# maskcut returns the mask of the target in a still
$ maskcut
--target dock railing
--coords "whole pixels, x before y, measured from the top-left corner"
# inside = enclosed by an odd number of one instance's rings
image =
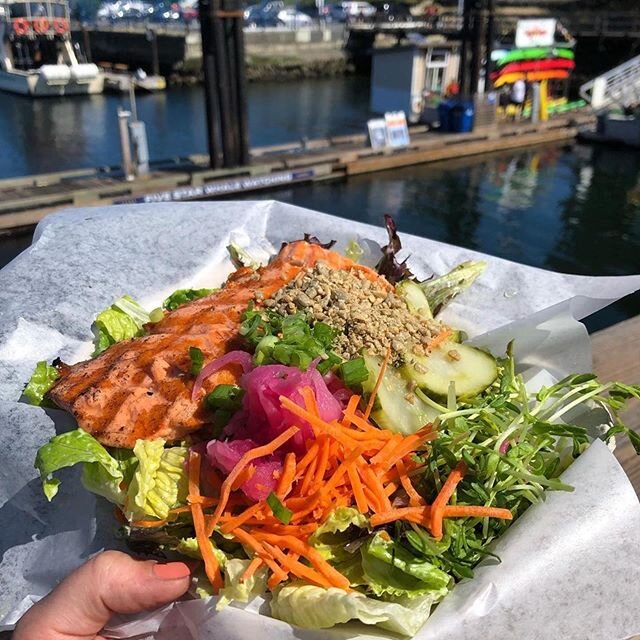
[[[640,103],[640,55],[633,58],[590,81],[582,85],[579,91],[582,98],[591,104],[594,109],[601,109],[614,105],[624,108]]]

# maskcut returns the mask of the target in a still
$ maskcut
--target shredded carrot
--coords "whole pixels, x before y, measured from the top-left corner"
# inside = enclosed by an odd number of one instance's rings
[[[299,391],[304,401],[306,410],[316,417],[320,417],[315,395],[313,391],[310,387],[304,387]]]
[[[264,541],[263,545],[268,552],[290,573],[292,573],[298,577],[318,586],[324,587],[328,588],[332,586],[331,582],[325,577],[315,570],[309,567],[304,565],[296,560],[290,555],[284,553],[276,547]]]
[[[427,506],[422,506],[418,507],[406,507],[394,509],[371,516],[370,521],[371,526],[378,526],[399,520],[405,520],[422,522],[426,522],[430,516],[431,507]]]
[[[356,502],[357,507],[359,512],[365,514],[369,509],[369,504],[365,495],[359,475],[355,466],[350,464],[346,469]]]
[[[444,507],[444,517],[489,517],[509,520],[513,520],[513,515],[509,509],[492,507],[480,506],[454,505],[449,505]]]
[[[319,446],[318,442],[314,440],[312,444],[303,458],[298,463],[296,469],[296,478],[301,478],[305,470],[317,456],[319,450]]]
[[[316,471],[315,469],[313,484],[315,490],[322,482],[326,473],[329,463],[329,459],[331,451],[332,442],[328,437],[324,437],[320,450]]]
[[[259,502],[249,507],[244,511],[236,516],[227,519],[220,528],[220,531],[226,535],[238,527],[242,526],[249,519],[254,516],[264,508],[264,502]]]
[[[431,514],[431,531],[434,538],[441,539],[443,534],[443,521],[444,509],[459,483],[463,478],[467,469],[465,462],[459,462],[449,475],[432,505]]]
[[[290,493],[295,478],[296,468],[296,458],[294,452],[288,452],[285,457],[282,474],[281,475],[275,492],[278,498],[282,500],[285,497]]]
[[[210,537],[222,514],[231,494],[231,487],[236,479],[248,464],[250,462],[258,458],[271,454],[293,437],[299,431],[298,427],[292,426],[268,444],[247,451],[236,464],[223,483],[221,489],[220,501],[208,523],[206,532],[208,537]]]
[[[330,581],[331,585],[346,590],[350,590],[350,583],[348,579],[330,565],[317,550],[291,535],[281,536],[265,533],[256,533],[256,538],[263,541],[268,542],[275,546],[286,548],[291,550],[303,557],[307,558],[315,569]]]
[[[387,350],[372,392],[369,399],[364,415],[365,420],[368,420],[374,405],[376,397],[383,379],[386,368],[390,360],[391,356],[391,347],[389,346]]]
[[[140,528],[151,528],[160,527],[166,525],[169,521],[166,519],[162,519],[160,520],[141,520],[133,521],[129,524],[133,527]]]
[[[256,469],[254,465],[248,465],[237,477],[231,487],[231,492],[236,491],[246,482],[252,478],[255,473]]]
[[[351,425],[352,417],[354,416],[361,398],[359,395],[352,395],[350,398],[346,408],[343,413],[343,418],[342,423],[345,428],[349,428]]]
[[[384,470],[387,470],[394,466],[398,460],[400,460],[421,446],[426,442],[435,438],[436,436],[430,426],[424,428],[412,435],[405,437],[403,441],[396,448],[387,459],[380,463],[380,467]]]
[[[388,482],[385,487],[385,495],[390,496],[398,490],[399,486],[394,482]]]
[[[223,583],[218,561],[214,553],[210,535],[206,533],[205,521],[202,506],[201,504],[195,503],[191,505],[192,517],[198,545],[204,562],[206,575],[216,592],[222,587]],[[189,455],[188,474],[189,494],[195,496],[199,496],[200,468],[201,458],[198,452],[191,450]]]
[[[450,336],[452,335],[452,329],[448,328],[437,335],[429,342],[428,347],[429,351],[435,348],[443,342]]]
[[[319,458],[316,456],[307,468],[302,480],[300,487],[300,495],[307,495],[310,486],[317,469]]]
[[[395,449],[401,444],[404,439],[402,435],[398,434],[393,434],[391,438],[387,442],[381,450],[376,454],[370,458],[370,463],[375,465],[380,463],[384,460],[390,457]]]
[[[385,492],[385,488],[378,475],[374,471],[371,466],[366,464],[361,467],[360,471],[366,483],[372,490],[378,499],[382,511],[383,510],[387,510],[391,508],[390,502]]]
[[[255,573],[264,563],[262,559],[258,557],[254,557],[246,569],[240,577],[240,582],[243,583],[250,579]]]
[[[364,450],[364,446],[354,448],[351,452],[340,465],[334,473],[325,483],[321,491],[324,496],[334,490],[339,484],[341,480],[351,465],[355,464],[356,460],[361,456]]]
[[[211,498],[204,496],[199,495],[195,496],[190,494],[187,497],[187,501],[189,505],[194,504],[200,504],[204,508],[214,506],[220,501],[216,498]],[[175,511],[177,512],[177,508]]]
[[[398,470],[398,475],[401,483],[409,498],[409,502],[410,506],[419,506],[424,504],[424,500],[422,498],[417,492],[412,483],[410,478],[408,477],[406,467],[403,460],[401,459],[396,462],[395,466]]]

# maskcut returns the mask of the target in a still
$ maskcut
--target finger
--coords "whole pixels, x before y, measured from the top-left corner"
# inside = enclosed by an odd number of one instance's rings
[[[95,557],[70,575],[52,592],[28,611],[18,623],[12,640],[40,640],[44,638],[51,640],[93,640],[114,613],[135,613],[154,608],[175,600],[185,593],[190,583],[190,572],[188,567],[180,562],[161,564],[151,561],[137,561],[122,553],[114,551],[107,551]]]

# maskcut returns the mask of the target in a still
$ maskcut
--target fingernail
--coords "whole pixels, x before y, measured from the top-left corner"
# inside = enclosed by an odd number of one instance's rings
[[[173,563],[161,564],[155,564],[152,568],[153,572],[157,578],[164,580],[170,580],[181,579],[190,576],[190,570],[188,566],[181,562],[171,562]]]

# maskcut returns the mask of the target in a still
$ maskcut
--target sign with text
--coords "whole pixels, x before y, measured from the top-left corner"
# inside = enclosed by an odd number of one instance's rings
[[[533,19],[519,20],[517,24],[515,42],[516,47],[520,48],[544,46],[550,46],[554,44],[556,27],[556,19],[548,19]]]
[[[389,112],[385,113],[385,121],[386,125],[388,146],[395,148],[408,146],[410,141],[408,127],[405,114],[402,110],[395,112]]]

